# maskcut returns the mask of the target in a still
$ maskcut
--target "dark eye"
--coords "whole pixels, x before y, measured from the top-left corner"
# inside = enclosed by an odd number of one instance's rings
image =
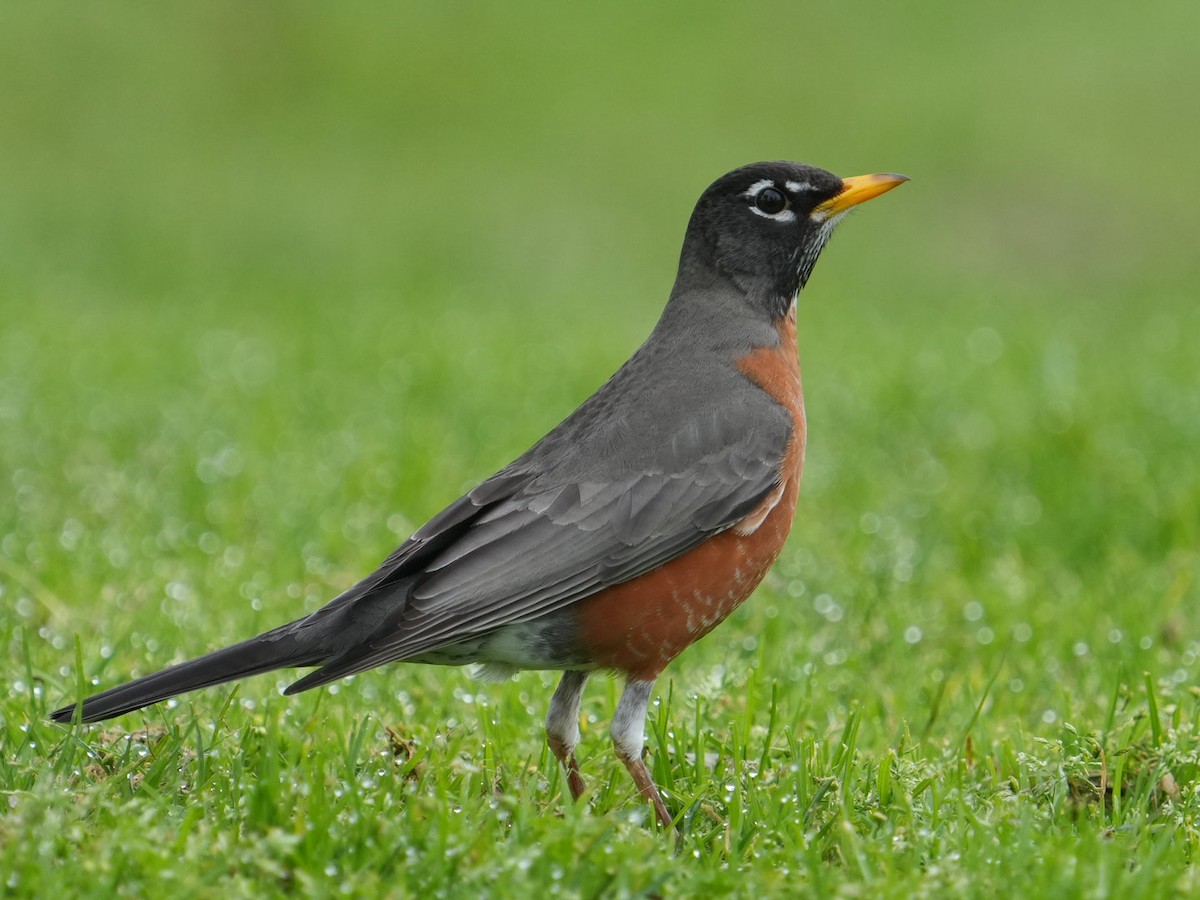
[[[756,198],[756,205],[759,210],[769,215],[775,215],[787,208],[787,200],[784,194],[776,188],[766,188],[759,193]]]

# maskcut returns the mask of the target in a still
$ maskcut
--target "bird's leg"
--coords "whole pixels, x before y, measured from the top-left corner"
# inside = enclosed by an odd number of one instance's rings
[[[586,788],[580,773],[574,751],[580,737],[579,712],[582,694],[588,673],[579,671],[566,671],[550,702],[546,723],[547,740],[550,748],[566,772],[568,786],[573,799],[578,801],[584,793]]]
[[[612,738],[617,755],[629,772],[643,798],[653,805],[658,819],[665,830],[674,830],[673,820],[642,758],[645,722],[651,693],[654,682],[629,680],[624,689],[611,725]]]

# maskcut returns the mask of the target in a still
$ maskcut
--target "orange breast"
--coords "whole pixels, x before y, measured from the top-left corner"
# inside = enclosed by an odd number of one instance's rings
[[[776,560],[792,527],[802,468],[806,432],[799,366],[796,351],[795,308],[780,324],[778,345],[754,350],[739,361],[739,368],[790,412],[794,424],[779,475],[779,487],[735,527],[707,541],[693,551],[638,578],[607,589],[580,603],[578,643],[599,667],[616,669],[635,679],[653,679],[685,648],[709,632],[749,596]]]

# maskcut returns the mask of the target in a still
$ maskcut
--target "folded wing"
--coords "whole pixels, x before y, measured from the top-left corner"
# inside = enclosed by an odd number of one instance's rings
[[[392,661],[407,659],[510,625],[550,615],[608,587],[638,577],[689,551],[707,538],[734,526],[775,490],[791,427],[785,416],[763,417],[761,411],[718,415],[680,429],[664,448],[661,467],[618,477],[579,478],[563,481],[522,471],[522,459],[493,477],[438,515],[395,552],[379,570],[297,626],[339,634],[341,645],[325,665],[288,689],[295,692]]]

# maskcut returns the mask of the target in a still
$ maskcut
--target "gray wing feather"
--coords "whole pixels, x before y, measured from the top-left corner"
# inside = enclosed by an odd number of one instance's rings
[[[520,469],[524,457],[434,518],[384,563],[393,567],[391,575],[373,575],[350,591],[355,640],[325,666],[292,687],[301,690],[391,661],[408,658],[512,624],[551,614],[606,588],[649,572],[737,523],[775,489],[791,426],[785,415],[764,416],[761,409],[690,423],[675,434],[657,471],[556,483]]]

